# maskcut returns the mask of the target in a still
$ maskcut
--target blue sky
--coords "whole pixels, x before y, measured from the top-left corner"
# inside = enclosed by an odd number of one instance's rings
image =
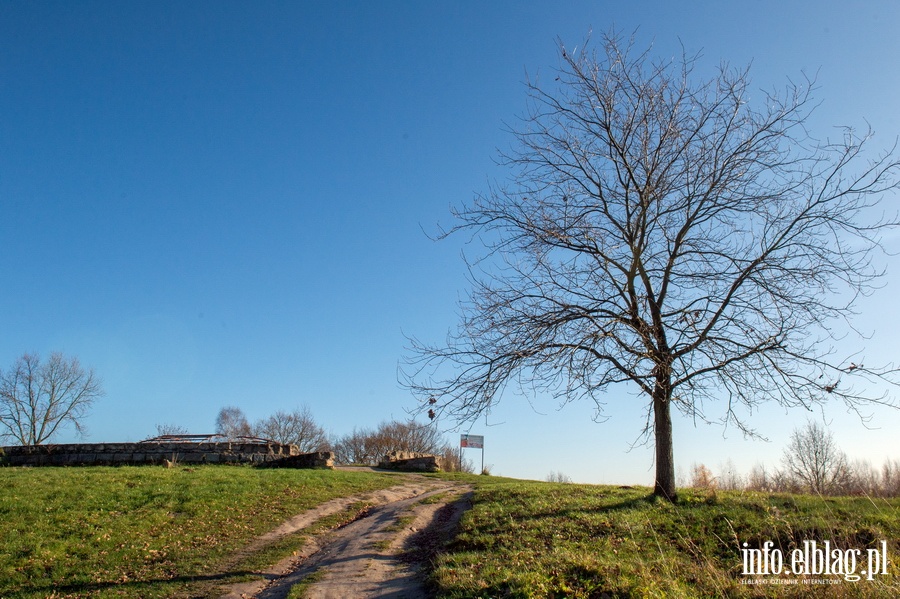
[[[496,150],[511,144],[503,126],[523,112],[525,76],[549,77],[556,62],[554,38],[578,46],[591,30],[637,30],[638,41],[669,57],[681,47],[702,52],[701,69],[750,63],[755,88],[782,86],[789,77],[818,72],[820,107],[809,123],[817,134],[834,135],[833,125],[874,126],[876,147],[889,146],[900,132],[899,3],[765,2],[263,2],[1,2],[0,16],[0,369],[27,351],[63,351],[94,367],[108,391],[87,420],[89,441],[139,440],[154,434],[156,424],[175,423],[197,432],[210,432],[221,406],[239,405],[252,420],[306,403],[323,426],[335,435],[404,415],[414,400],[396,381],[408,334],[438,342],[456,322],[456,302],[466,290],[463,238],[435,243],[424,234],[452,221],[448,207],[466,201],[504,173],[495,165]],[[630,447],[642,425],[643,402],[622,389],[610,392],[609,422],[591,422],[592,406],[578,403],[559,411],[549,402],[509,395],[488,421],[477,421],[469,431],[486,437],[485,461],[499,474],[541,479],[554,469],[583,482],[652,483],[652,449]],[[790,434],[808,415],[764,408],[754,421],[771,441],[745,441],[738,432],[677,421],[674,453],[681,472],[702,461],[715,470],[730,457],[744,473],[758,460],[774,467]],[[900,413],[875,409],[872,432],[838,405],[824,412],[839,445],[855,458],[900,458],[896,437]],[[857,343],[872,362],[899,361],[894,341],[900,331],[893,300],[900,289],[900,258],[887,259],[886,287],[864,304],[859,326],[874,337]],[[885,207],[896,209],[897,195],[885,197]],[[71,430],[55,440],[78,441]]]

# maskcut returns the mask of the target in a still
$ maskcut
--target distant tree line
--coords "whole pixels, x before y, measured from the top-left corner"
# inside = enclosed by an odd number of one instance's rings
[[[474,468],[472,462],[464,458],[460,448],[449,442],[433,423],[423,424],[412,421],[384,421],[374,428],[354,428],[351,433],[333,438],[317,423],[309,407],[304,405],[291,411],[280,410],[251,424],[242,410],[234,406],[223,407],[216,416],[215,433],[231,440],[247,437],[259,438],[297,446],[302,453],[321,451],[334,451],[336,462],[343,465],[375,465],[387,454],[394,451],[409,452],[437,455],[443,470],[472,472]],[[158,435],[188,433],[183,427],[172,424],[162,424],[156,426]]]
[[[831,432],[821,424],[809,420],[806,425],[794,430],[782,455],[780,468],[768,469],[762,464],[756,464],[746,476],[741,476],[730,459],[721,468],[717,476],[704,464],[692,465],[688,486],[701,489],[744,490],[767,492],[809,493],[823,496],[860,495],[875,497],[900,497],[900,460],[888,459],[878,469],[866,460],[851,460],[837,445]]]
[[[430,454],[438,456],[443,470],[473,472],[475,466],[468,460],[464,459],[460,448],[448,442],[434,424],[421,424],[411,420],[402,422],[398,421],[387,421],[380,424],[374,429],[354,429],[351,433],[334,440],[333,447],[337,462],[343,464],[360,464],[369,465],[376,464],[385,454],[396,451]]]
[[[218,413],[215,424],[215,433],[229,439],[254,437],[297,446],[301,453],[333,451],[339,464],[375,465],[384,455],[394,451],[411,452],[437,455],[444,471],[473,471],[472,463],[464,459],[460,449],[447,441],[434,423],[422,424],[412,421],[386,421],[373,428],[354,428],[352,433],[333,439],[316,421],[309,407],[304,405],[290,411],[280,410],[251,424],[242,410],[234,406],[223,407]],[[95,401],[105,393],[101,382],[93,370],[82,367],[78,360],[55,351],[46,360],[34,353],[23,354],[8,369],[0,369],[0,442],[10,442],[22,445],[40,445],[48,442],[67,424],[81,434],[85,431],[83,421]],[[186,435],[193,432],[176,423],[156,424],[157,435]]]
[[[227,406],[221,409],[216,419],[215,432],[229,439],[237,439],[243,437],[254,437],[267,439],[279,443],[296,445],[303,453],[330,450],[331,443],[325,430],[317,424],[308,406],[302,406],[290,411],[280,410],[269,416],[258,421],[251,425],[240,408],[233,406]]]

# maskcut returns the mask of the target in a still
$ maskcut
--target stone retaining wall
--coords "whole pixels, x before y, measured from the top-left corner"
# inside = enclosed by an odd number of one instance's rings
[[[0,447],[0,464],[15,466],[69,466],[92,465],[157,464],[174,463],[196,464],[211,463],[239,464],[243,463],[260,464],[300,455],[297,446],[271,443],[219,442],[145,442],[135,443],[74,444]],[[308,463],[317,463],[314,458]],[[294,467],[316,467],[299,465]]]
[[[278,468],[323,468],[334,469],[334,452],[314,452],[312,453],[295,455],[283,457],[260,464],[261,467]]]
[[[379,464],[379,468],[409,471],[415,471],[438,472],[440,469],[437,456],[429,454],[424,454],[409,452],[392,451],[384,456]]]

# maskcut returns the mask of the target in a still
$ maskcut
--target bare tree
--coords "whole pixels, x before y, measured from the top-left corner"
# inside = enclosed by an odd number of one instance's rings
[[[871,461],[865,460],[855,460],[847,466],[847,479],[844,486],[840,491],[842,494],[857,495],[879,496],[883,495],[883,489],[881,483],[881,477],[879,471],[872,467]]]
[[[748,476],[746,488],[749,490],[767,492],[772,490],[772,483],[771,478],[764,464],[760,463],[756,463],[752,468]]]
[[[449,472],[458,472],[475,473],[475,468],[474,462],[464,456],[462,448],[457,445],[447,443],[439,454],[439,464],[442,470]]]
[[[715,479],[717,488],[723,490],[730,491],[743,489],[746,485],[744,479],[737,469],[732,459],[728,458],[725,463],[719,465],[719,474]]]
[[[104,394],[101,382],[92,370],[83,370],[77,358],[66,358],[62,353],[54,352],[45,363],[35,354],[25,354],[17,360],[9,370],[0,373],[0,437],[8,437],[23,445],[39,445],[51,439],[63,424],[72,424],[80,435],[84,432],[82,421],[94,401]]]
[[[188,430],[183,426],[172,423],[166,423],[162,424],[156,424],[157,436],[181,435],[185,435],[189,434]]]
[[[360,429],[354,428],[351,433],[339,438],[334,442],[333,447],[335,454],[335,460],[340,464],[354,464],[371,465],[377,462],[377,457],[371,441],[372,437],[372,432],[366,429]]]
[[[303,453],[330,450],[330,444],[327,434],[316,422],[308,406],[304,406],[290,412],[278,411],[271,416],[256,423],[253,428],[253,435],[273,440],[280,443],[296,445]]]
[[[354,429],[352,433],[341,438],[335,443],[338,462],[375,464],[386,454],[393,451],[398,451],[437,454],[442,453],[445,442],[436,427],[417,423],[413,421],[402,422],[394,421],[386,421],[379,424],[376,429]]]
[[[472,463],[463,457],[459,448],[448,443],[438,429],[433,424],[422,424],[412,420],[403,422],[395,421],[383,422],[375,429],[354,429],[352,433],[340,438],[333,444],[337,462],[344,464],[376,464],[384,455],[393,451],[401,451],[436,455],[440,458],[442,470],[451,471],[463,471],[470,472],[474,469]]]
[[[484,255],[468,263],[472,290],[461,307],[461,323],[442,345],[413,340],[403,375],[426,412],[464,422],[488,414],[510,384],[527,394],[548,393],[565,403],[584,397],[595,402],[600,420],[612,386],[631,385],[647,410],[641,438],[655,442],[655,494],[676,500],[671,408],[696,420],[724,422],[753,435],[745,418],[763,401],[799,408],[838,398],[854,410],[868,402],[892,403],[886,396],[869,396],[850,385],[851,379],[891,378],[894,370],[868,367],[837,357],[829,346],[835,320],[851,317],[857,296],[872,290],[880,271],[874,265],[883,231],[897,225],[897,218],[867,222],[881,196],[897,187],[898,162],[892,150],[864,162],[862,151],[870,137],[846,128],[838,141],[817,141],[805,128],[812,106],[810,81],[787,85],[786,91],[751,97],[748,72],[724,66],[708,81],[694,76],[695,57],[658,62],[612,33],[597,53],[588,44],[573,52],[560,44],[560,66],[550,87],[528,82],[530,108],[514,134],[516,145],[500,159],[512,172],[510,183],[494,185],[455,212],[459,223],[441,236],[463,230],[485,246]]]
[[[215,426],[215,432],[231,440],[233,440],[239,437],[250,436],[252,432],[249,422],[241,409],[234,406],[226,406],[221,409],[217,416]]]
[[[813,421],[808,421],[804,427],[793,431],[790,441],[783,453],[782,462],[785,468],[785,473],[798,487],[813,493],[823,495],[833,494],[845,490],[851,481],[850,469],[846,455],[838,448],[833,439],[833,434],[823,426]]]
[[[900,497],[900,460],[895,460],[887,459],[883,465],[882,470],[881,486],[883,490],[883,494],[888,497]]]
[[[562,472],[551,471],[545,480],[552,483],[563,483],[570,484],[573,482],[571,478]]]
[[[383,449],[379,450],[379,457],[391,451],[401,451],[419,453],[440,454],[446,444],[441,432],[435,425],[418,423],[413,420],[401,421],[382,422],[376,431],[375,435]]]

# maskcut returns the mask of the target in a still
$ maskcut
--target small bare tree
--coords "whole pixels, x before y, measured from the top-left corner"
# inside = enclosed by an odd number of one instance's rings
[[[326,451],[330,449],[330,443],[326,432],[316,422],[309,407],[304,406],[290,412],[278,411],[271,416],[256,423],[253,428],[253,435],[285,444],[291,444],[297,446],[302,453],[321,451]]]
[[[186,435],[190,433],[185,427],[172,423],[165,423],[161,424],[156,424],[157,436],[182,435]]]
[[[594,401],[600,419],[607,401],[630,397],[610,387],[630,385],[647,411],[641,435],[655,444],[655,494],[676,500],[672,409],[693,419],[736,426],[747,434],[756,434],[745,419],[763,401],[803,408],[837,398],[854,410],[870,402],[893,403],[885,396],[870,396],[850,382],[893,377],[893,368],[873,368],[835,355],[829,346],[835,323],[852,315],[855,299],[871,290],[881,270],[871,262],[880,249],[880,233],[897,225],[897,219],[869,220],[880,197],[896,189],[899,164],[892,150],[866,161],[863,153],[870,136],[845,129],[837,141],[819,141],[807,133],[812,81],[788,85],[785,92],[753,95],[747,71],[724,66],[709,80],[695,77],[692,57],[659,61],[612,33],[596,53],[587,44],[576,52],[560,44],[560,67],[549,86],[528,83],[530,108],[514,134],[516,146],[501,157],[512,178],[456,211],[459,223],[444,235],[463,230],[485,246],[484,255],[469,265],[473,290],[461,306],[462,322],[443,345],[414,340],[404,373],[424,412],[464,422],[489,413],[510,385],[527,394],[548,393],[564,403],[583,398]],[[717,418],[707,414],[711,406],[719,406]]]
[[[822,425],[813,421],[808,421],[804,427],[794,430],[782,458],[786,476],[797,486],[812,493],[823,495],[833,494],[846,489],[851,481],[850,471],[847,457],[837,446],[833,439],[833,434]]]
[[[551,471],[545,480],[552,483],[560,483],[571,484],[573,480],[568,476],[562,472]]]
[[[887,459],[883,465],[882,469],[881,486],[883,490],[883,494],[888,497],[900,497],[900,460]]]
[[[215,426],[215,432],[231,440],[233,440],[239,437],[250,436],[252,432],[249,422],[241,409],[234,406],[226,406],[221,409],[217,416]]]
[[[757,463],[752,467],[748,476],[746,488],[749,490],[767,492],[772,490],[773,483],[769,474],[766,469],[765,465],[761,463]]]
[[[848,476],[844,488],[840,490],[842,494],[855,495],[880,496],[883,495],[880,472],[873,467],[870,461],[857,459],[847,466]]]
[[[715,479],[718,489],[727,491],[742,490],[745,486],[745,481],[731,458],[728,458],[724,464],[720,464],[719,469],[719,474]]]
[[[25,354],[17,360],[9,370],[0,373],[0,437],[8,437],[23,445],[39,445],[51,439],[61,426],[71,423],[79,434],[84,433],[83,420],[95,400],[104,394],[101,382],[93,371],[82,368],[77,358],[66,358],[63,354],[55,352],[44,362],[35,354]]]
[[[463,451],[461,447],[448,443],[443,448],[439,454],[439,465],[442,470],[449,472],[459,472],[474,473],[475,469],[474,462],[463,455]]]

